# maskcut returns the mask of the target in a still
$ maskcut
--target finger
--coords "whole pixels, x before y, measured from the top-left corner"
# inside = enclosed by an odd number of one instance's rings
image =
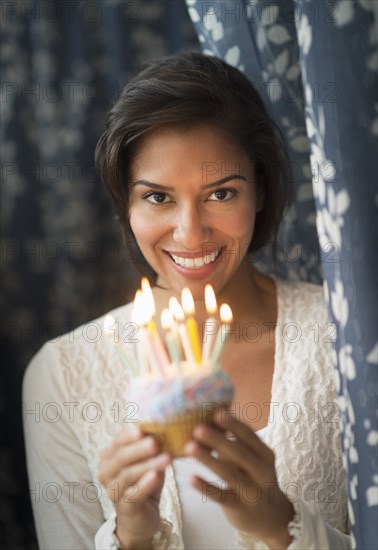
[[[249,478],[245,471],[244,471],[231,462],[226,462],[213,456],[209,450],[193,441],[189,441],[185,447],[185,452],[202,462],[204,464],[220,477],[224,481],[231,484],[238,482],[239,483],[243,483],[247,482]]]
[[[131,483],[138,483],[144,475],[150,471],[164,471],[167,466],[171,463],[172,459],[168,453],[162,453],[162,454],[140,463],[125,468],[114,478],[109,480],[108,484],[110,489],[114,484],[118,484],[121,487],[125,487]]]
[[[153,496],[163,488],[165,476],[164,471],[157,471],[153,470],[146,473],[140,480],[138,484],[138,492],[137,497],[142,500],[146,499]]]
[[[124,446],[115,451],[112,457],[108,459],[105,466],[106,468],[108,477],[114,477],[118,474],[120,470],[130,465],[138,463],[156,455],[159,451],[159,447],[156,439],[150,436],[146,436],[139,440],[126,446]]]
[[[254,451],[258,455],[264,459],[274,463],[274,453],[255,433],[249,426],[230,415],[221,414],[217,413],[214,417],[214,421],[218,427],[222,428],[231,432],[241,441]]]
[[[113,440],[113,446],[115,449],[136,441],[142,439],[145,435],[142,430],[138,425],[134,425],[127,428],[128,429],[124,429],[117,433]]]
[[[111,444],[103,450],[100,455],[102,459],[106,459],[112,456],[117,449],[118,448],[136,441],[142,438],[144,435],[141,429],[137,426],[132,426],[127,429],[120,431],[114,438]]]
[[[232,464],[236,467],[249,473],[252,477],[261,476],[261,470],[264,463],[260,457],[251,449],[237,439],[233,440],[228,439],[225,433],[213,429],[209,426],[205,425],[198,425],[193,431],[193,438],[203,446],[216,451],[219,459]]]

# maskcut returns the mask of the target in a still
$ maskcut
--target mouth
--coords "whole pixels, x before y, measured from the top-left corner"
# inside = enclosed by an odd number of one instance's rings
[[[193,270],[193,271],[202,269],[207,266],[214,263],[217,259],[221,253],[222,247],[219,247],[217,250],[209,254],[203,256],[191,257],[186,257],[168,253],[171,258],[176,265],[187,270]]]

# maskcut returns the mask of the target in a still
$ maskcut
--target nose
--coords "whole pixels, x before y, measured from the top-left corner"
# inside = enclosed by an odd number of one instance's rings
[[[193,250],[198,251],[204,243],[208,240],[211,235],[211,231],[206,214],[198,205],[185,205],[176,212],[174,223],[173,237],[176,242],[189,250]]]

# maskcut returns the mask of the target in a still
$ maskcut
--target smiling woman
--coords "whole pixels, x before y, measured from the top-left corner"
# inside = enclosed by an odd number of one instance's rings
[[[99,405],[101,422],[94,422],[85,415],[63,419],[60,424],[27,424],[25,430],[30,486],[55,484],[62,493],[53,508],[47,498],[33,503],[40,545],[47,548],[199,549],[206,548],[349,548],[346,499],[338,420],[329,421],[329,405],[336,401],[335,383],[327,330],[327,312],[321,287],[303,283],[289,283],[258,272],[247,255],[275,236],[289,197],[286,147],[253,86],[241,73],[220,60],[189,52],[150,63],[128,84],[109,115],[106,129],[95,152],[98,171],[112,196],[124,231],[127,247],[154,284],[152,291],[156,307],[155,337],[163,329],[157,322],[173,297],[179,297],[185,286],[191,290],[196,305],[185,313],[204,331],[209,319],[204,300],[204,288],[210,282],[219,301],[230,305],[234,318],[227,317],[228,338],[223,344],[222,368],[234,386],[233,415],[215,415],[213,425],[196,425],[185,448],[187,457],[176,459],[160,448],[158,439],[129,424],[136,420],[125,414],[126,429],[119,430],[119,406],[138,408],[145,397],[141,391],[135,403],[130,403],[130,375],[119,361],[113,347],[103,338],[89,338],[91,323],[45,346],[29,365],[24,382],[24,400],[28,410],[36,403],[76,404],[87,412],[89,403]],[[121,342],[138,371],[143,371],[143,357],[137,353],[136,339],[126,337],[133,320],[129,303],[112,312]],[[70,483],[80,487],[73,500]],[[315,342],[313,324],[320,328]]]

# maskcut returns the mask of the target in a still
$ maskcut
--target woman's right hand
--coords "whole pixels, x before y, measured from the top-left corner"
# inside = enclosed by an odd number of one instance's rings
[[[98,479],[105,488],[116,509],[117,517],[117,525],[116,534],[123,549],[146,548],[150,545],[152,537],[159,530],[160,522],[159,503],[165,477],[164,471],[166,466],[172,462],[169,453],[159,453],[158,443],[154,437],[145,435],[140,428],[133,426],[117,435],[110,446],[103,451],[100,456],[101,461],[98,475]]]

